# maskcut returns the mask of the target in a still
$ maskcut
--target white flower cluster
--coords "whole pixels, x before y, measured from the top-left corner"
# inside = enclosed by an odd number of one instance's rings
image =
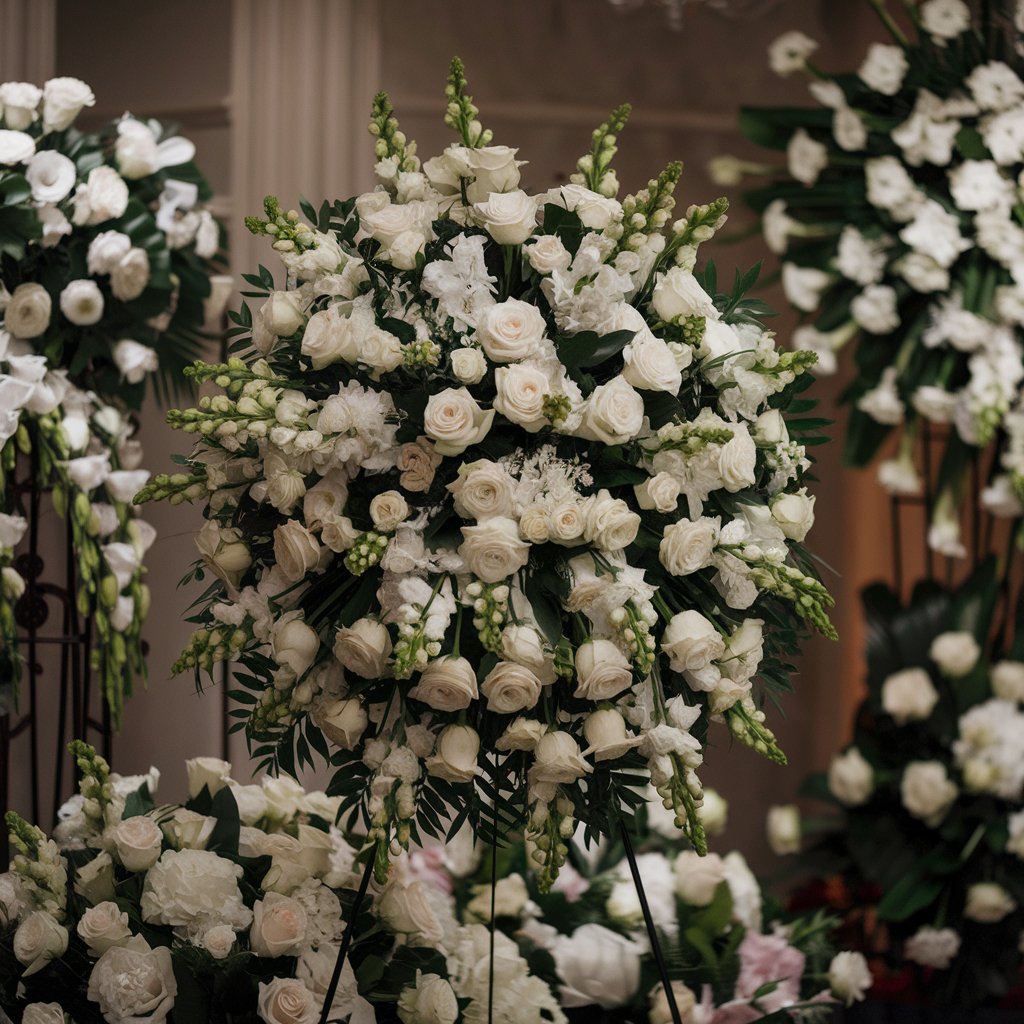
[[[672,219],[678,164],[620,203],[609,195],[608,125],[595,133],[595,152],[581,161],[582,182],[533,196],[522,189],[516,150],[482,144],[454,64],[449,119],[463,140],[421,165],[382,93],[374,107],[380,187],[303,219],[271,199],[249,228],[271,238],[288,271],[287,288],[275,290],[268,272],[258,279],[266,301],[235,318],[256,353],[190,371],[223,391],[168,419],[199,439],[187,473],[157,477],[145,497],[208,501],[208,519],[197,540],[205,564],[223,583],[180,666],[204,669],[230,655],[253,668],[259,681],[249,735],[275,741],[298,729],[321,734],[367,782],[363,812],[383,851],[395,835],[404,845],[428,792],[481,813],[474,784],[481,774],[512,772],[527,800],[520,813],[553,877],[565,853],[564,841],[592,797],[625,764],[649,772],[682,827],[703,847],[697,815],[703,724],[712,716],[753,747],[781,759],[751,686],[761,667],[791,642],[761,629],[768,613],[792,640],[799,615],[829,634],[825,589],[809,572],[800,546],[814,520],[814,501],[801,485],[808,458],[782,414],[812,356],[779,352],[736,295],[713,299],[693,271],[697,248],[724,221],[724,200]],[[600,165],[604,194],[586,176]]]
[[[18,259],[0,281],[0,312],[5,332],[51,354],[66,349],[61,366],[79,380],[90,370],[90,384],[109,398],[118,393],[120,385],[138,385],[158,367],[160,335],[173,321],[177,329],[193,333],[203,325],[202,303],[213,290],[204,279],[219,248],[220,227],[199,199],[208,195],[208,187],[193,171],[194,144],[183,138],[167,135],[158,121],[143,122],[126,113],[104,136],[82,134],[72,126],[80,111],[96,102],[90,87],[75,78],[55,78],[41,87],[21,82],[0,83],[0,179],[5,185],[0,243]],[[84,360],[74,354],[84,331],[95,337]],[[187,181],[175,179],[168,169],[180,169]]]
[[[837,351],[858,337],[858,380],[852,392],[857,411],[850,426],[849,453],[859,465],[869,460],[889,430],[902,430],[900,455],[881,464],[879,479],[894,494],[917,494],[922,485],[914,457],[915,442],[931,423],[949,433],[950,470],[934,508],[929,545],[946,556],[963,557],[958,510],[963,494],[958,482],[998,433],[1018,433],[1024,369],[1024,230],[1018,222],[1024,155],[1024,69],[1004,32],[1014,17],[1013,3],[1002,0],[987,10],[991,23],[978,24],[962,0],[930,0],[916,12],[918,39],[873,44],[856,75],[830,75],[808,64],[815,43],[798,33],[786,33],[770,49],[771,66],[781,74],[808,69],[812,96],[832,113],[830,130],[810,108],[806,123],[777,120],[773,109],[748,111],[755,138],[788,137],[787,158],[790,181],[779,180],[767,188],[763,222],[767,244],[783,258],[782,282],[790,303],[808,317],[794,335],[795,343],[818,352],[824,370],[835,371]],[[1024,511],[1024,485],[1019,456],[1005,455],[1003,475],[995,475],[981,499],[992,514],[1015,517]],[[984,38],[950,77],[949,47]]]

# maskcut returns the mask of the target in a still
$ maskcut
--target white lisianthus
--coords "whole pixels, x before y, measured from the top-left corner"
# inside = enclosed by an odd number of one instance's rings
[[[409,697],[418,700],[439,711],[451,712],[468,708],[479,695],[476,672],[468,660],[464,657],[448,656],[431,662],[424,668],[416,684],[408,693]]]
[[[939,699],[939,695],[928,674],[923,668],[909,668],[897,672],[889,676],[883,683],[881,693],[882,708],[900,725],[929,718]]]
[[[841,951],[834,956],[830,964],[828,972],[829,987],[833,996],[844,1002],[846,1006],[852,1006],[854,1002],[863,1001],[866,993],[873,983],[866,959],[860,952]]]
[[[115,169],[105,165],[92,169],[85,182],[79,183],[73,196],[74,206],[73,221],[77,226],[99,224],[122,216],[127,209],[129,197],[128,186]]]
[[[787,147],[787,161],[790,174],[798,181],[807,186],[811,186],[815,184],[820,174],[828,165],[828,150],[824,144],[812,138],[804,129],[800,127],[791,137]]]
[[[502,193],[492,192],[485,201],[474,203],[472,207],[477,223],[487,231],[496,242],[502,245],[519,245],[528,239],[536,230],[537,200],[521,190]]]
[[[820,305],[822,293],[832,283],[832,276],[825,271],[815,267],[800,267],[787,261],[782,268],[782,284],[788,301],[799,310],[807,312],[813,311]]]
[[[964,914],[968,919],[982,923],[996,923],[1017,909],[1017,903],[1006,889],[995,883],[974,883],[968,889]]]
[[[809,57],[818,47],[817,42],[800,31],[788,31],[774,40],[768,48],[769,64],[773,72],[781,76],[787,76],[804,68]]]
[[[632,685],[632,668],[626,656],[612,641],[605,639],[589,639],[579,646],[575,655],[575,663],[577,686],[574,696],[598,702],[612,699]]]
[[[64,200],[76,183],[77,173],[74,162],[62,154],[54,150],[44,150],[36,153],[29,159],[25,175],[32,189],[33,199],[39,204],[58,203]]]
[[[482,441],[489,431],[494,417],[494,410],[483,410],[466,388],[457,389],[447,388],[439,393],[430,395],[424,411],[424,432],[435,444],[437,451],[444,456],[458,455],[468,447]]]
[[[377,620],[365,617],[355,622],[351,627],[338,628],[335,638],[334,649],[335,655],[344,668],[364,678],[371,679],[382,678],[392,650],[391,639],[386,627]]]
[[[842,753],[834,755],[830,763],[827,775],[828,786],[831,793],[846,806],[858,806],[864,804],[869,798],[874,789],[874,771],[871,765],[863,756],[857,747],[853,746]]]
[[[858,77],[870,88],[887,96],[894,96],[900,89],[909,66],[904,50],[901,46],[873,43],[869,48],[867,55],[858,70]]]
[[[915,761],[908,764],[903,774],[900,785],[901,800],[908,812],[933,828],[938,826],[957,797],[958,789],[948,776],[944,765],[938,761]]]
[[[800,853],[802,831],[800,811],[795,804],[770,806],[767,816],[767,834],[770,847],[777,856]]]
[[[88,326],[96,323],[101,319],[104,309],[104,299],[97,284],[90,279],[77,279],[67,284],[61,292],[59,300],[61,312],[75,326]]]
[[[42,285],[37,283],[24,283],[17,286],[8,300],[3,313],[4,318],[3,323],[4,328],[16,337],[25,339],[37,337],[45,332],[50,324],[52,308],[52,298]]]
[[[93,106],[96,98],[89,86],[81,80],[71,77],[56,77],[45,82],[43,89],[43,105],[42,110],[44,131],[62,131],[70,126],[83,108]]]
[[[981,654],[981,649],[973,635],[968,631],[954,631],[937,635],[929,647],[929,656],[936,664],[944,675],[953,678],[959,678],[966,675],[975,667]]]
[[[29,127],[38,119],[39,113],[38,108],[43,96],[43,90],[31,83],[10,81],[0,84],[0,109],[7,128],[20,131]]]
[[[477,578],[486,583],[496,583],[510,576],[526,565],[529,559],[530,545],[520,539],[518,525],[514,520],[507,517],[496,516],[474,526],[461,526],[463,541],[458,550],[467,567]]]
[[[24,132],[5,129],[0,129],[0,164],[9,166],[29,162],[32,158],[35,151],[35,143],[33,137]]]

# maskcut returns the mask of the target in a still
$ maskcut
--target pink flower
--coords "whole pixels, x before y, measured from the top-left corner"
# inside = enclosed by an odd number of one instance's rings
[[[446,868],[445,848],[437,842],[421,849],[415,850],[410,853],[408,859],[408,870],[411,877],[435,889],[439,889],[447,894],[451,894],[453,887],[452,879]]]
[[[805,955],[790,945],[781,934],[764,935],[748,930],[739,947],[741,967],[736,989],[736,997],[749,1001],[764,984],[771,982],[778,982],[776,989],[758,1000],[758,1005],[766,1012],[773,1012],[800,1001],[800,982],[805,966]]]
[[[569,903],[576,903],[588,889],[590,884],[586,878],[573,868],[571,864],[566,863],[560,870],[556,879],[552,886],[550,891],[561,893]]]

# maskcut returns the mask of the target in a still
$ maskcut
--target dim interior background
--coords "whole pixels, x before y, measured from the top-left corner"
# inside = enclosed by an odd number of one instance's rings
[[[231,272],[236,276],[275,262],[269,248],[240,229],[242,216],[259,211],[264,194],[275,193],[288,207],[300,198],[342,198],[373,187],[372,150],[366,127],[371,98],[380,87],[389,91],[403,127],[425,158],[445,146],[450,132],[442,123],[444,72],[453,53],[466,61],[472,94],[498,143],[516,143],[527,164],[523,186],[537,192],[567,179],[593,128],[621,101],[635,108],[616,163],[624,193],[640,187],[672,158],[687,163],[679,195],[683,206],[727,193],[734,199],[727,235],[740,234],[753,223],[741,200],[742,185],[726,189],[711,182],[705,165],[714,156],[733,153],[765,158],[740,138],[736,115],[743,104],[803,102],[803,79],[780,80],[769,71],[764,49],[782,30],[799,28],[822,43],[818,58],[826,68],[855,64],[879,29],[869,6],[853,0],[780,0],[756,4],[754,12],[738,19],[695,2],[684,5],[679,29],[671,29],[664,7],[655,1],[617,9],[607,0],[207,0],[142,5],[135,0],[0,0],[0,80],[40,81],[57,74],[87,80],[98,98],[90,123],[131,112],[173,121],[197,144],[197,160],[216,191],[214,211],[228,223]],[[730,801],[730,825],[718,846],[742,848],[756,869],[774,866],[763,837],[764,807],[793,799],[804,773],[822,766],[846,736],[861,690],[863,634],[856,595],[866,582],[886,575],[889,562],[887,501],[867,473],[844,468],[838,442],[817,450],[817,523],[811,539],[836,602],[839,645],[815,638],[799,662],[794,694],[770,718],[791,761],[788,770],[771,766],[729,739],[725,728],[714,730],[702,778]],[[197,696],[190,677],[171,678],[169,668],[190,634],[184,611],[192,598],[177,582],[196,555],[191,534],[201,523],[200,509],[159,505],[145,511],[160,533],[147,561],[154,605],[145,632],[149,647],[150,684],[131,699],[114,747],[114,767],[125,774],[159,766],[165,800],[184,795],[184,757],[222,753],[222,703],[218,688]],[[148,469],[162,472],[186,440],[165,427],[161,408],[150,403],[141,416]],[[776,268],[759,235],[728,245],[719,240],[712,246],[721,279],[765,256],[766,279]],[[837,379],[823,378],[814,389],[824,415],[839,420]],[[16,743],[13,751],[12,806],[22,810],[26,759]],[[229,746],[237,777],[244,777],[245,743],[236,735]],[[784,340],[794,324],[782,315],[772,324]],[[771,285],[762,290],[778,308],[782,294]],[[54,691],[48,670],[41,682],[42,693]],[[54,528],[53,562],[62,543]]]

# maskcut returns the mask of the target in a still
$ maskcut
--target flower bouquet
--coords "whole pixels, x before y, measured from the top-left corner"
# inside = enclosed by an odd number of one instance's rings
[[[873,953],[879,983],[898,978],[920,1003],[943,1008],[993,1006],[1013,988],[1020,990],[1024,917],[1024,652],[1020,635],[1003,659],[989,658],[987,639],[997,590],[991,561],[952,594],[932,583],[920,583],[906,608],[891,591],[879,585],[864,592],[870,627],[868,696],[857,716],[852,745],[834,757],[826,774],[809,779],[805,792],[837,807],[838,819],[820,823],[804,865],[818,875],[835,876],[827,887],[834,895],[832,909],[846,912],[851,927],[859,922],[864,950]],[[785,848],[786,838],[776,829],[776,848]]]
[[[209,757],[188,761],[190,799],[182,806],[153,804],[159,774],[120,778],[85,744],[71,744],[81,772],[80,795],[64,806],[53,840],[12,813],[7,818],[16,854],[9,872],[0,876],[0,1008],[22,1024],[228,1024],[315,1024],[320,1021],[480,1024],[488,1019],[489,931],[479,923],[457,924],[443,892],[412,883],[403,860],[396,862],[393,879],[353,921],[351,881],[356,852],[332,825],[340,802],[282,777],[244,786],[230,777],[231,765]],[[565,1022],[555,998],[511,941],[500,935],[493,970],[503,1009],[492,1017],[496,1024]],[[329,1007],[324,1008],[341,943],[351,925],[355,938]]]
[[[190,376],[221,391],[167,418],[198,441],[177,474],[157,476],[136,500],[204,501],[198,575],[214,575],[196,616],[199,627],[177,666],[202,673],[224,658],[239,663],[234,712],[263,765],[288,771],[318,754],[331,762],[346,824],[362,818],[376,844],[379,876],[385,876],[393,842],[456,833],[465,821],[480,835],[527,830],[547,886],[554,880],[578,820],[594,835],[613,833],[636,805],[635,787],[651,779],[697,850],[704,851],[697,770],[708,720],[724,719],[733,735],[782,761],[752,681],[782,689],[806,620],[831,635],[825,608],[831,602],[802,545],[814,512],[803,485],[818,419],[784,417],[811,407],[801,397],[814,355],[779,352],[743,293],[753,274],[720,293],[712,265],[694,274],[698,246],[712,237],[725,216],[725,200],[673,214],[678,163],[619,203],[612,160],[629,108],[619,108],[597,131],[572,183],[535,196],[521,189],[516,150],[490,144],[456,59],[448,76],[446,120],[460,140],[422,165],[382,93],[373,106],[379,188],[353,199],[285,212],[273,198],[248,227],[270,240],[288,272],[282,289],[267,268],[246,277],[255,305],[235,313],[236,354],[224,365],[195,364]]]
[[[790,303],[805,315],[793,342],[818,352],[824,371],[835,369],[835,351],[856,338],[856,376],[845,393],[852,409],[846,451],[853,465],[866,465],[893,431],[901,436],[899,454],[880,465],[880,482],[894,494],[919,494],[923,474],[932,516],[929,544],[944,555],[963,557],[958,512],[970,493],[964,483],[972,466],[987,484],[980,497],[986,510],[1016,518],[1024,512],[1024,425],[1018,396],[1024,376],[1024,230],[1020,223],[1020,176],[1024,166],[1024,69],[1018,37],[1024,25],[1024,7],[1007,0],[981,4],[977,15],[961,0],[932,0],[903,6],[915,30],[909,39],[886,10],[885,0],[871,0],[892,38],[873,44],[855,73],[828,73],[811,62],[816,43],[799,32],[787,32],[772,45],[769,60],[778,74],[806,71],[817,107],[744,110],[741,123],[746,136],[761,145],[786,151],[787,169],[748,198],[762,214],[766,242],[782,259],[782,283]],[[941,465],[933,471],[930,450],[915,460],[915,441],[933,431],[941,440]],[[998,453],[990,465],[983,454],[995,439]]]
[[[139,407],[151,374],[163,399],[176,390],[183,366],[202,352],[204,317],[223,297],[223,278],[212,277],[221,229],[203,204],[211,190],[193,163],[194,146],[155,121],[143,122],[127,114],[100,132],[81,132],[73,126],[81,111],[95,103],[91,89],[76,78],[55,78],[41,87],[21,82],[0,83],[0,508],[5,524],[0,535],[0,563],[4,573],[0,604],[0,631],[4,639],[0,683],[13,687],[20,676],[15,607],[28,580],[27,604],[45,603],[34,581],[41,568],[32,561],[18,573],[11,565],[15,543],[38,525],[37,494],[52,489],[54,505],[69,523],[69,553],[78,572],[68,600],[91,626],[96,643],[91,655],[116,723],[133,678],[144,672],[139,636],[146,600],[140,579],[142,553],[153,537],[130,517],[130,499],[147,478],[126,412]],[[46,612],[28,607],[18,624],[39,626]]]

